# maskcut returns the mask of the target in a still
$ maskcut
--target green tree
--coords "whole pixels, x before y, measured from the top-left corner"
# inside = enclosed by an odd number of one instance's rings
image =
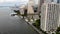
[[[39,29],[40,27],[40,19],[38,19],[35,21],[36,22],[32,24]]]
[[[19,15],[20,15],[20,11],[18,10],[14,10],[14,12],[18,14]]]
[[[58,27],[56,31],[56,34],[60,34],[60,27]]]
[[[58,33],[60,31],[60,27],[58,27],[57,30]]]

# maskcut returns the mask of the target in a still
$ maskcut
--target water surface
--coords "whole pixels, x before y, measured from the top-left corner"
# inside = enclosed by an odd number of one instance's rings
[[[34,30],[34,29],[27,24],[27,23],[17,16],[17,17],[10,16],[11,12],[12,14],[13,12],[10,8],[6,7],[0,7],[0,33],[3,34],[39,34],[35,31]]]

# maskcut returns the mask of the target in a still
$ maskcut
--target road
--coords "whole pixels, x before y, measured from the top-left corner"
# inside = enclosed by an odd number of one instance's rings
[[[5,8],[0,8],[0,34],[38,34],[34,29],[27,24],[27,23],[17,16],[14,17],[10,15],[13,11],[11,11],[11,9],[4,7]]]

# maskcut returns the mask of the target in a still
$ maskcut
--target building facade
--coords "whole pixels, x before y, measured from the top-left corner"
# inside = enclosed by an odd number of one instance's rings
[[[41,6],[44,2],[44,0],[38,0],[38,11],[37,9],[38,13],[42,11],[40,10],[41,8]]]
[[[47,3],[51,3],[52,2],[56,3],[60,3],[60,0],[46,0],[43,2]]]
[[[34,14],[33,5],[34,5],[34,1],[33,0],[29,0],[27,8],[27,14]]]
[[[48,32],[49,31],[55,31],[57,29],[59,21],[59,12],[60,8],[59,10],[59,4],[53,3],[44,3],[41,8],[41,29]]]
[[[55,0],[44,0],[44,3],[50,3],[54,1]]]

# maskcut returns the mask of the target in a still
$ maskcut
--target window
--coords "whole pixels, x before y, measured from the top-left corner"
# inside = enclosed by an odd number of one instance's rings
[[[50,1],[53,2],[53,0]]]
[[[54,5],[54,12],[55,10],[55,3]]]
[[[58,2],[59,4],[60,0],[57,0],[57,4]]]

